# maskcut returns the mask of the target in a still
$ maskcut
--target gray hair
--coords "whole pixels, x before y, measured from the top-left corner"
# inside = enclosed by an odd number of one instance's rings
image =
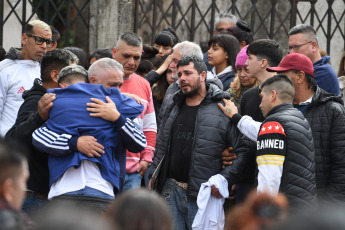
[[[72,52],[66,49],[61,49],[67,52],[68,54],[69,52],[70,57],[69,57],[70,59],[69,60],[70,64],[79,64],[79,60],[77,56]]]
[[[188,56],[195,56],[200,58],[203,59],[203,54],[201,49],[200,46],[193,42],[188,41],[184,41],[180,43],[177,43],[173,48],[173,50],[180,49],[179,54],[180,52],[181,57]]]
[[[89,81],[91,76],[97,76],[97,73],[102,71],[104,70],[113,69],[119,71],[124,75],[124,71],[123,67],[120,63],[113,59],[109,58],[105,57],[107,58],[102,58],[94,62],[94,63],[89,67],[88,74]]]
[[[231,23],[235,25],[238,20],[238,19],[235,15],[231,14],[220,14],[215,23],[215,29],[220,22]]]
[[[318,45],[318,39],[316,33],[316,32],[312,26],[305,24],[299,24],[290,29],[288,36],[290,36],[296,34],[304,34],[307,38],[307,39],[312,41],[315,40]]]
[[[142,46],[142,41],[141,37],[136,34],[132,32],[126,32],[122,34],[121,35],[118,41],[116,46],[118,46],[120,41],[125,41],[128,45],[138,47]]]

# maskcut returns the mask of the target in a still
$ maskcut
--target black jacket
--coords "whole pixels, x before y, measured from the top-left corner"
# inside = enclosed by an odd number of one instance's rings
[[[247,115],[253,118],[253,120],[261,122],[265,119],[264,118],[262,112],[259,106],[261,104],[261,100],[259,86],[257,86],[247,90],[242,96],[240,103],[240,113],[243,117],[243,115]]]
[[[40,79],[35,79],[33,87],[29,90],[25,91],[23,94],[24,103],[20,107],[16,121],[12,128],[8,131],[5,138],[8,139],[13,139],[27,148],[29,153],[29,166],[30,176],[28,182],[28,189],[43,194],[48,194],[49,190],[49,184],[48,155],[35,150],[32,144],[32,133],[44,123],[38,113],[38,102],[41,98],[46,92],[46,90],[40,83]]]
[[[316,196],[315,162],[314,142],[313,141],[312,132],[308,122],[304,117],[301,112],[294,108],[292,104],[284,103],[273,108],[269,113],[267,117],[262,124],[271,121],[279,122],[283,126],[286,136],[286,151],[285,160],[283,166],[283,172],[280,185],[280,189],[287,197],[289,201],[289,206],[293,208],[303,207],[304,208],[310,206],[314,203]]]
[[[229,118],[224,115],[222,111],[218,108],[217,103],[221,102],[221,98],[229,98],[229,94],[221,90],[213,84],[209,84],[206,96],[201,103],[196,116],[196,121],[194,133],[193,149],[191,155],[191,163],[188,182],[188,189],[187,193],[189,197],[194,199],[197,197],[201,184],[208,181],[211,176],[218,174],[223,175],[229,182],[230,185],[238,182],[239,175],[241,174],[249,156],[249,151],[251,148],[251,142],[239,133],[238,129],[231,123]],[[167,175],[169,164],[170,141],[171,137],[172,126],[180,110],[180,107],[185,99],[180,91],[174,95],[174,102],[166,111],[163,117],[159,133],[157,138],[157,142],[155,156],[151,173],[152,174],[165,153],[168,153],[162,166],[159,177],[158,188],[158,192],[162,189]],[[221,152],[229,146],[234,146],[238,157],[232,166],[228,166],[222,169]]]
[[[223,76],[220,79],[223,85],[223,90],[226,91],[230,88],[230,85],[232,81],[233,83],[236,73],[233,69],[233,71],[227,73]]]
[[[345,111],[341,97],[337,95],[331,94],[319,88],[317,88],[311,102],[304,115],[308,121],[311,127],[315,144],[316,164],[316,171],[317,193],[320,198],[324,197],[328,199],[330,198],[336,201],[345,201]]]

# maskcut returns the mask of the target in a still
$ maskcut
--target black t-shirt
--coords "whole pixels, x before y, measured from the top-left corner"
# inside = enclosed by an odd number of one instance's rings
[[[194,133],[196,116],[199,106],[189,106],[184,103],[181,108],[180,112],[177,117],[173,124],[172,132],[172,136],[170,148],[170,161],[168,174],[168,178],[172,178],[180,182],[187,182],[188,180],[193,140],[194,138]]]
[[[257,86],[247,90],[242,96],[240,104],[240,109],[241,109],[240,113],[242,116],[247,115],[253,118],[253,120],[260,122],[262,122],[264,119],[262,112],[259,106],[261,104],[261,100],[259,86]]]

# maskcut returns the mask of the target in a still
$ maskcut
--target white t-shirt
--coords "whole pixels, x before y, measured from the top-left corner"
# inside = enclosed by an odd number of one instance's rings
[[[92,162],[88,160],[82,160],[79,168],[72,167],[67,170],[51,187],[50,191],[48,195],[48,199],[52,199],[53,197],[58,196],[63,194],[80,190],[85,188],[86,186],[100,191],[114,197],[113,185],[104,179],[101,174],[100,170],[96,163]]]

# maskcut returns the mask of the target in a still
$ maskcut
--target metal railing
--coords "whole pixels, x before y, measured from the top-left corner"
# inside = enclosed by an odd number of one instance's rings
[[[251,27],[255,38],[267,38],[274,39],[287,47],[287,36],[289,29],[297,24],[304,23],[314,26],[317,32],[319,37],[324,37],[326,41],[326,49],[327,53],[331,54],[332,39],[335,34],[343,38],[342,50],[345,46],[345,0],[327,0],[327,10],[316,5],[321,3],[316,0],[234,0],[221,2],[216,0],[204,1],[191,0],[187,1],[173,0],[169,1],[153,0],[135,0],[133,30],[140,35],[142,35],[145,42],[149,44],[153,42],[155,35],[164,29],[169,25],[175,28],[182,41],[183,40],[195,41],[200,44],[207,42],[213,33],[216,15],[227,12],[235,15],[239,18],[246,21]],[[336,14],[333,7],[335,2],[341,5],[342,12]]]
[[[329,54],[335,49],[344,49],[345,45],[345,0],[329,0],[325,1],[309,0],[231,0],[227,1],[213,0],[206,1],[202,0],[169,0],[133,0],[133,31],[142,36],[145,43],[152,44],[154,36],[169,25],[175,28],[181,40],[187,40],[194,41],[202,45],[206,43],[212,35],[217,15],[228,12],[248,22],[252,29],[255,38],[269,38],[274,39],[286,46],[287,42],[287,34],[290,28],[299,23],[305,23],[313,25],[324,44],[326,50]],[[0,0],[0,45],[3,45],[4,26],[12,15],[21,23],[23,31],[26,24],[36,15],[42,20],[59,28],[63,36],[63,46],[73,45],[74,38],[73,33],[75,28],[83,27],[87,37],[89,26],[89,0]],[[332,44],[332,40],[335,36],[342,38],[342,44]],[[4,2],[11,6],[8,14],[4,15]],[[327,8],[318,6],[321,2],[327,2]],[[30,5],[33,11],[28,15],[26,9]],[[21,5],[21,13],[16,12]],[[88,38],[86,41],[86,49],[88,49]],[[334,8],[335,3],[341,6]],[[85,40],[85,36],[80,39]],[[75,45],[80,47],[79,43]]]
[[[4,33],[3,29],[5,24],[8,23],[9,18],[14,16],[20,23],[22,27],[22,33],[24,30],[26,24],[36,16],[41,20],[46,22],[48,24],[58,28],[62,36],[62,40],[59,41],[65,46],[72,45],[73,41],[72,36],[74,28],[76,24],[88,31],[89,25],[89,4],[90,0],[79,1],[69,0],[19,0],[15,1],[5,0],[0,0],[0,44],[2,47]],[[4,8],[6,2],[10,9],[8,13],[4,16]],[[29,7],[33,10],[27,15],[27,9]],[[21,13],[16,12],[21,10]]]

